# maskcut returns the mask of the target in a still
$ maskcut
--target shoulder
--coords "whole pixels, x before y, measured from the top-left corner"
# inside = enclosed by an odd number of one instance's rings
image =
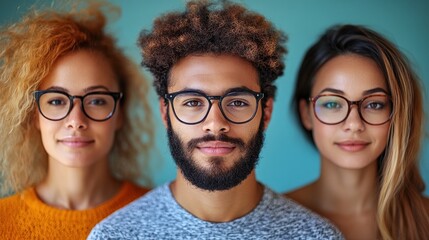
[[[268,204],[267,208],[275,214],[282,214],[282,220],[293,221],[303,218],[310,217],[310,219],[320,219],[320,217],[309,210],[303,206],[288,198],[282,195],[276,193],[268,189],[268,194],[271,195],[269,201],[264,204]]]
[[[4,198],[0,198],[0,235],[6,234],[5,230],[8,230],[10,235],[10,229],[15,229],[18,224],[22,224],[23,222],[27,222],[27,219],[32,218],[34,212],[28,207],[28,203],[25,199],[23,193],[18,193]]]
[[[38,199],[34,190],[34,188],[28,188],[21,192],[8,196],[1,198],[0,199],[0,207],[3,211],[3,209],[8,209],[12,208],[16,209],[16,207],[21,207],[26,205],[34,201],[38,200]]]
[[[2,213],[6,211],[10,211],[21,205],[22,205],[22,194],[20,193],[18,194],[16,194],[9,196],[1,198],[0,199],[0,213]]]
[[[120,215],[121,217],[130,218],[136,217],[139,218],[144,214],[146,215],[148,212],[153,211],[159,207],[166,203],[166,199],[168,199],[169,189],[165,185],[160,187],[156,188],[151,191],[145,192],[147,191],[138,188],[138,191],[142,191],[146,193],[145,194],[118,211],[106,220],[115,219],[115,215]]]
[[[267,224],[276,225],[276,228],[286,234],[286,238],[292,238],[296,236],[304,236],[311,239],[325,238],[342,239],[342,236],[339,230],[327,220],[292,200],[281,195],[275,193],[268,189],[268,192],[271,196],[266,203],[266,207],[258,210],[263,211],[268,215],[264,214],[266,219]]]
[[[126,181],[127,182],[124,182],[122,189],[125,194],[129,196],[129,195],[139,197],[145,194],[150,191],[150,189],[145,187],[140,186],[134,183]]]
[[[171,211],[167,206],[169,199],[169,191],[168,186],[164,185],[150,191],[143,196],[137,199],[111,215],[95,226],[91,232],[89,239],[121,238],[129,238],[128,234],[134,233],[135,234],[139,233],[149,222],[152,223],[160,218],[162,214],[167,214],[166,211]]]
[[[309,199],[312,199],[314,186],[314,182],[310,184],[306,185],[297,189],[293,190],[289,192],[284,193],[283,196],[296,202],[310,209],[312,209]]]

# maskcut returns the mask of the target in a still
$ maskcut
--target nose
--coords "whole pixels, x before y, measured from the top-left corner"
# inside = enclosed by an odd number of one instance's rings
[[[350,112],[346,119],[345,118],[344,125],[343,125],[346,131],[359,132],[364,130],[365,128],[365,124],[361,117],[359,113],[359,109],[358,105],[354,105],[356,104],[350,106]]]
[[[224,133],[229,132],[230,128],[230,126],[228,120],[224,117],[218,104],[214,103],[213,103],[211,108],[206,118],[203,122],[202,126],[204,132],[214,134],[212,135],[217,135],[220,133]]]
[[[78,99],[74,99],[74,103],[70,112],[66,118],[65,125],[66,123],[66,128],[68,128],[78,130],[82,130],[87,128],[88,119],[85,115],[81,107],[81,104],[76,100]]]

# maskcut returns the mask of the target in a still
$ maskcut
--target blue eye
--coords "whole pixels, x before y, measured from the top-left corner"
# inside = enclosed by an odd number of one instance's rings
[[[332,101],[330,102],[326,102],[322,104],[322,107],[329,109],[337,109],[342,107],[340,103]]]

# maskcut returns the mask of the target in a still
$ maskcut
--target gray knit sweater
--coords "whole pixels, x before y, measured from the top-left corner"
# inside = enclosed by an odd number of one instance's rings
[[[173,197],[168,184],[166,184],[157,188],[106,218],[93,229],[88,239],[247,239],[343,239],[341,233],[332,225],[322,218],[290,200],[276,194],[265,186],[263,198],[255,209],[247,215],[229,222],[221,223],[214,223],[201,220],[192,215],[180,206]]]

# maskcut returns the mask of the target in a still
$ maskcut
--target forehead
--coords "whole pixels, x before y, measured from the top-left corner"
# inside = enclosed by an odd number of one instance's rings
[[[384,89],[387,93],[387,85],[383,74],[376,62],[369,58],[353,54],[347,54],[338,56],[330,60],[322,66],[315,76],[314,83],[312,90],[312,94],[313,96],[321,93],[325,88],[332,88],[344,92],[344,95],[360,97],[366,91],[372,89],[379,88]]]
[[[80,50],[78,51],[69,53],[61,57],[56,61],[47,77],[41,82],[40,89],[46,89],[52,87],[60,87],[68,90],[71,92],[79,92],[83,89],[93,86],[103,86],[110,90],[118,90],[118,81],[111,64],[105,56],[99,52],[86,50]]]
[[[229,89],[244,87],[258,92],[260,91],[259,78],[256,68],[248,61],[236,56],[226,55],[192,55],[184,58],[174,65],[170,73],[170,80],[168,88],[168,92],[173,92],[192,89],[199,90],[212,95],[218,95],[223,93]]]

